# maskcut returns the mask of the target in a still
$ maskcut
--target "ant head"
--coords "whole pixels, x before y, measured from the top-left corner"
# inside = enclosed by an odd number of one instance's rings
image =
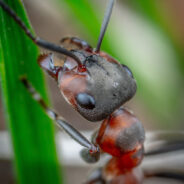
[[[62,70],[59,73],[58,81],[60,89],[63,94],[68,102],[72,104],[73,106],[82,116],[91,121],[95,121],[102,120],[111,114],[115,110],[131,98],[132,98],[136,91],[136,83],[130,70],[127,66],[119,64],[117,61],[103,52],[95,53],[90,53],[82,50],[80,51],[73,51],[74,54],[83,61],[85,61],[85,70],[79,70],[80,66],[76,65],[76,62],[68,57],[66,60]]]
[[[102,41],[112,10],[114,0],[110,0],[102,26],[100,34],[98,41],[97,47],[94,51],[91,46],[84,41],[74,37],[70,38],[66,38],[61,41],[63,45],[67,44],[76,50],[71,49],[70,51],[74,57],[67,57],[62,67],[54,67],[52,60],[50,56],[42,57],[39,61],[40,65],[49,72],[49,74],[55,78],[58,82],[59,87],[62,93],[66,99],[82,116],[91,121],[95,121],[102,120],[108,116],[119,107],[131,98],[132,98],[136,91],[136,83],[130,70],[127,66],[121,64],[104,52],[100,51],[100,48]],[[75,58],[78,58],[78,62],[76,62]]]

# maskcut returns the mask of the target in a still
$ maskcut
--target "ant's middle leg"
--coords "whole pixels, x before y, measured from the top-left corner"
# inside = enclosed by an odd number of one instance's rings
[[[24,85],[30,93],[35,101],[36,101],[42,106],[46,113],[50,118],[56,122],[57,126],[61,128],[70,136],[77,142],[88,150],[89,153],[93,155],[99,154],[100,151],[99,150],[98,146],[97,146],[92,143],[77,130],[71,125],[67,122],[53,110],[47,106],[47,105],[44,100],[43,100],[38,92],[33,87],[25,77],[23,78],[21,78],[21,80]]]

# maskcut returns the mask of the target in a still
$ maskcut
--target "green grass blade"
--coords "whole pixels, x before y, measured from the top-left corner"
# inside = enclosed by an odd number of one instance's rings
[[[14,21],[0,8],[0,72],[1,86],[3,94],[2,98],[4,103],[6,115],[7,125],[11,134],[14,151],[14,157],[16,173],[18,183],[25,184],[57,184],[61,183],[60,180],[59,165],[56,154],[56,150],[54,140],[54,131],[52,123],[37,103],[33,100],[28,92],[19,80],[22,75],[26,75],[33,85],[42,95],[46,99],[45,87],[42,73],[36,61],[37,61],[38,52],[37,48]],[[7,3],[13,8],[26,24],[30,28],[27,18],[20,0],[6,0]]]

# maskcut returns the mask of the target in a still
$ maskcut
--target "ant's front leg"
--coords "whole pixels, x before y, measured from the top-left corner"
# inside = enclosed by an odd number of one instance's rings
[[[84,149],[81,150],[80,154],[83,160],[88,163],[96,163],[100,158],[100,151],[95,153],[96,154],[91,154],[88,150],[84,148]],[[96,139],[98,132],[98,130],[96,130],[93,134],[91,138],[91,142],[95,145],[96,145]]]
[[[28,81],[25,77],[23,78],[21,78],[21,80],[24,85],[30,93],[35,100],[42,106],[46,113],[50,118],[56,122],[57,126],[58,126],[61,128],[77,142],[88,150],[89,153],[93,155],[94,153],[94,155],[98,154],[99,150],[98,146],[95,145],[89,141],[77,130],[71,125],[67,122],[53,110],[47,106],[47,105],[43,99],[42,100],[41,96],[35,89]]]
[[[76,37],[66,37],[62,39],[61,39],[60,43],[61,43],[63,47],[69,50],[84,50],[90,52],[92,52],[93,48],[85,41]]]

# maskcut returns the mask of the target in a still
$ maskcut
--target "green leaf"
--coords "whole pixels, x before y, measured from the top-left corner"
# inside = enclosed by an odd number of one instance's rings
[[[54,130],[52,122],[46,115],[38,103],[33,100],[27,90],[20,81],[21,76],[27,76],[28,79],[46,100],[47,99],[46,90],[42,73],[38,65],[37,66],[38,49],[9,15],[0,8],[0,73],[1,85],[3,96],[2,94],[6,115],[7,125],[10,132],[14,151],[14,161],[18,183],[27,184],[60,184],[60,173],[58,160],[56,154],[56,149],[54,141]],[[16,12],[26,24],[30,28],[27,17],[24,11],[21,1],[17,0],[6,0],[5,2]]]

